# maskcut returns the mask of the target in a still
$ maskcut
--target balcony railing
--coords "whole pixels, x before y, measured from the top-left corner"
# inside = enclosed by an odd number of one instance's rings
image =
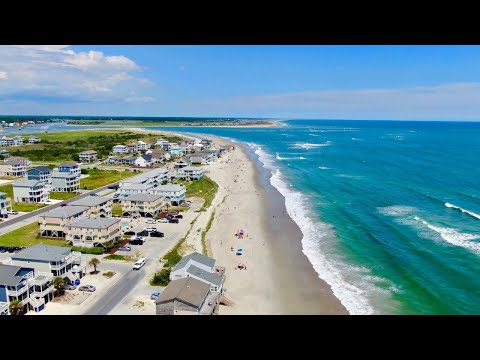
[[[54,286],[52,285],[42,291],[38,291],[34,290],[30,295],[32,297],[42,298],[55,290]]]
[[[52,277],[51,273],[46,273],[40,272],[36,274],[35,278],[31,279],[29,282],[30,285],[36,285],[40,286],[50,281],[53,281],[53,275]]]
[[[11,296],[15,296],[17,297],[21,295],[27,291],[28,291],[29,286],[28,285],[24,285],[21,289],[15,290],[8,290],[7,288],[7,295]]]

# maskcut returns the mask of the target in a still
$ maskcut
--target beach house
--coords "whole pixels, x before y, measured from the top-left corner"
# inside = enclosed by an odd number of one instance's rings
[[[128,151],[128,153],[134,154],[138,152],[139,151],[138,146],[139,145],[135,142],[136,143],[130,143],[126,144]]]
[[[163,203],[163,196],[154,194],[140,193],[135,193],[137,194],[132,194],[124,198],[121,202],[122,206],[122,210],[123,216],[139,215],[143,217],[154,217],[161,212],[161,207]]]
[[[211,293],[209,284],[191,277],[187,277],[180,279],[171,281],[155,302],[157,315],[209,315],[218,314],[219,302],[219,297],[218,293]]]
[[[190,166],[188,166],[177,170],[177,178],[190,181],[193,180],[198,180],[202,178],[203,176],[203,169],[198,167]]]
[[[30,136],[28,140],[29,143],[31,144],[36,143],[40,143],[41,141],[42,140],[38,137],[34,136]]]
[[[109,156],[104,162],[107,164],[121,164],[122,162],[122,158],[117,156]]]
[[[161,149],[165,151],[169,151],[170,149],[170,144],[167,140],[163,139],[157,139],[155,146],[156,146]]]
[[[0,163],[0,176],[21,177],[25,176],[27,170],[27,166],[31,164],[26,158],[20,157],[10,157],[1,162]]]
[[[137,141],[136,146],[137,144],[137,151],[145,151],[149,149],[150,149],[151,145],[150,143],[146,143],[146,142],[139,140],[141,141]]]
[[[150,154],[152,157],[152,161],[155,163],[160,163],[164,161],[164,155],[167,153],[163,150],[159,149],[153,149]]]
[[[119,181],[120,188],[121,187],[127,184],[149,184],[153,185],[162,184],[168,181],[168,176],[169,170],[162,168],[157,168],[152,170],[144,172],[138,175],[128,178]]]
[[[62,163],[57,168],[53,170],[52,175],[52,191],[59,192],[73,192],[77,191],[80,187],[80,169],[78,165],[74,163]]]
[[[86,247],[91,247],[111,241],[115,241],[121,237],[121,232],[120,219],[114,218],[93,218],[81,217],[66,225],[66,241],[72,243],[73,246]]]
[[[183,257],[170,274],[170,281],[187,277],[192,277],[209,284],[212,292],[223,293],[223,285],[225,278],[223,275],[224,268],[216,267],[215,264],[216,260],[197,252],[195,252]]]
[[[140,193],[147,193],[154,188],[154,184],[148,184],[128,183],[124,183],[126,184],[120,186],[118,190],[118,192],[122,197],[126,197],[128,195]]]
[[[114,145],[112,149],[112,153],[117,154],[125,154],[129,152],[128,147],[125,145]]]
[[[98,160],[97,157],[97,152],[93,150],[89,150],[81,152],[78,154],[80,162],[86,162],[90,163],[91,162],[95,162]]]
[[[68,247],[55,246],[40,244],[35,244],[20,251],[11,256],[11,264],[18,266],[29,267],[34,269],[39,272],[48,274],[54,277],[58,276],[64,278],[69,283],[84,277],[86,273],[86,264],[82,260],[81,252],[73,251]]]
[[[0,159],[4,159],[9,157],[10,155],[9,151],[4,149],[0,150]]]
[[[67,230],[67,225],[68,225],[84,214],[89,211],[89,207],[81,206],[66,206],[62,207],[56,208],[45,213],[43,213],[38,216],[38,220],[40,227],[40,233],[42,237],[61,238],[65,238]]]
[[[204,139],[203,138],[200,142],[200,144],[207,146],[211,145],[213,143],[212,140]]]
[[[175,144],[174,144],[170,146],[170,150],[169,150],[171,155],[175,157],[176,156],[178,156],[183,155],[182,151],[179,145]]]
[[[69,203],[69,206],[77,206],[86,207],[90,208],[82,215],[87,216],[91,216],[104,218],[105,217],[112,217],[112,212],[113,200],[114,199],[100,196],[88,196],[81,199]]]
[[[1,217],[4,217],[8,210],[11,210],[11,200],[7,195],[5,192],[0,192],[0,213]]]
[[[152,155],[142,155],[137,158],[136,159],[134,165],[141,167],[152,167],[154,163],[152,159]]]
[[[52,181],[51,174],[52,176],[52,170],[47,166],[38,166],[36,167],[28,170],[28,171],[26,176],[27,180],[36,180],[41,182],[47,185],[51,185]]]
[[[135,163],[137,159],[137,157],[133,156],[126,156],[128,157],[124,157],[121,159],[121,163],[127,165],[135,165]]]
[[[170,201],[172,205],[177,206],[181,201],[185,199],[186,189],[185,185],[175,184],[166,184],[164,185],[159,185],[151,190],[150,193],[155,194],[161,195],[165,201]]]
[[[21,179],[23,180],[18,180],[13,183],[13,187],[14,199],[15,202],[34,203],[47,203],[49,200],[49,189],[47,184],[43,182],[36,180],[25,180]]]
[[[43,310],[46,303],[54,299],[54,294],[53,277],[49,274],[36,272],[34,268],[28,267],[0,264],[0,307],[3,313],[9,313],[8,307],[11,302],[19,300],[24,312],[26,312],[31,309],[37,312]]]
[[[208,155],[203,153],[195,153],[190,156],[191,165],[192,164],[201,164],[203,165],[208,163]]]

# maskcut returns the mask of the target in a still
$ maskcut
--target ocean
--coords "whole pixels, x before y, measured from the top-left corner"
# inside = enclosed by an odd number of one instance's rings
[[[282,122],[285,126],[278,128],[233,128],[153,127],[149,129],[209,134],[229,138],[247,144],[258,160],[270,172],[270,182],[284,196],[288,213],[299,226],[303,234],[302,245],[303,251],[320,277],[330,285],[334,293],[351,314],[480,314],[480,123],[449,122],[296,120]],[[48,130],[56,131],[54,125]]]

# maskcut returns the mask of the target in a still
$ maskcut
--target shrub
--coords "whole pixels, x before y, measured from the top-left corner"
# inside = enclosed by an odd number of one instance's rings
[[[81,174],[88,174],[88,173],[87,169],[82,168],[81,170]]]
[[[91,247],[93,248],[81,247],[74,246],[70,249],[73,251],[77,251],[80,252],[84,254],[98,254],[96,255],[102,254],[104,253],[104,249],[100,247]]]
[[[156,286],[167,286],[170,281],[169,277],[171,272],[171,268],[165,268],[160,271],[160,272],[155,274],[151,280],[149,285]]]
[[[110,278],[114,276],[115,274],[115,272],[111,271],[107,271],[109,272],[104,272],[102,275],[108,278]]]

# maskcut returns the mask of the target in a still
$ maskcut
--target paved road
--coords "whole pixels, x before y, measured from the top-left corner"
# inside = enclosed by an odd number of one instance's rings
[[[32,223],[36,221],[38,216],[51,210],[59,207],[63,204],[67,204],[69,203],[86,197],[93,193],[98,193],[108,189],[108,186],[118,184],[118,182],[109,184],[99,188],[92,190],[88,191],[85,193],[71,199],[67,200],[27,213],[6,221],[0,224],[0,235],[14,230],[15,227],[11,226],[16,224],[21,223],[19,227],[23,226],[29,223]]]
[[[145,277],[146,275],[144,268],[138,270],[131,270],[111,288],[109,289],[107,294],[101,298],[96,301],[89,310],[83,313],[83,315],[107,315],[124,297],[128,295],[133,288],[137,285],[139,281]]]

